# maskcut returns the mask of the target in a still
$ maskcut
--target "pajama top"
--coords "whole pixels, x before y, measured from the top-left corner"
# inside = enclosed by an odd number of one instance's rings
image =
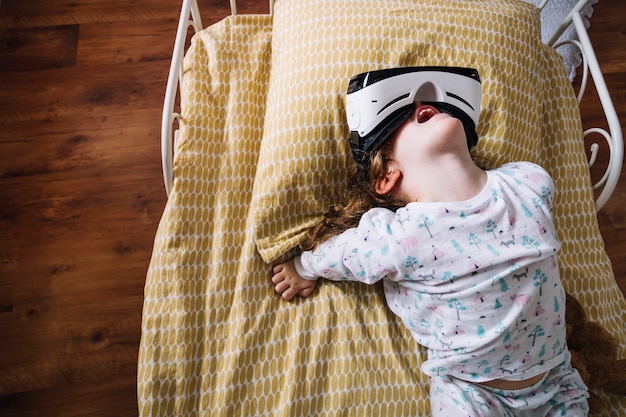
[[[351,280],[371,284],[382,280],[388,306],[400,318],[419,344],[428,348],[428,359],[422,364],[422,371],[431,376],[448,375],[475,382],[497,379],[522,380],[535,376],[560,364],[565,359],[565,293],[560,281],[556,253],[561,246],[554,232],[551,210],[555,185],[545,170],[530,162],[517,162],[489,171],[486,185],[480,193],[471,199],[459,202],[412,202],[395,212],[381,208],[372,209],[363,216],[358,226],[328,240],[313,251],[305,252],[295,259],[296,270],[305,279]]]

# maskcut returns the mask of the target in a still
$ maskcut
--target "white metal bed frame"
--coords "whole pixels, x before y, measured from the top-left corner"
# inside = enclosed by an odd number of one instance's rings
[[[548,44],[556,48],[565,43],[572,44],[579,48],[582,54],[582,80],[577,99],[579,105],[586,90],[588,79],[590,74],[604,111],[609,131],[601,128],[591,128],[584,131],[584,137],[594,134],[600,134],[608,143],[609,159],[603,177],[593,185],[594,189],[602,189],[595,202],[596,211],[601,210],[611,196],[615,189],[621,173],[624,149],[622,129],[587,31],[581,12],[591,0],[579,0],[560,26],[553,34]],[[180,119],[180,114],[174,111],[177,93],[184,83],[182,68],[187,36],[190,27],[196,33],[204,28],[196,0],[183,0],[170,69],[168,77],[163,110],[161,136],[162,164],[166,192],[168,196],[173,182],[173,159],[174,147],[178,134],[178,129],[173,130],[174,122]],[[573,23],[578,39],[557,43],[562,33]],[[596,162],[599,145],[594,142],[591,146],[589,164],[590,168]],[[236,0],[230,0],[231,14],[237,15]],[[544,0],[538,7],[542,11],[548,2],[553,0]],[[269,14],[273,14],[273,0],[269,0]]]

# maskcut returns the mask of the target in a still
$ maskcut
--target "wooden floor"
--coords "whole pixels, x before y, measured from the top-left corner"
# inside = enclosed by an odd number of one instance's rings
[[[136,371],[144,282],[156,228],[166,200],[160,165],[160,117],[167,73],[181,2],[177,0],[74,0],[1,0],[0,7],[0,416],[136,416]],[[626,121],[626,1],[600,1],[596,6],[590,33],[621,119]],[[626,292],[626,175],[612,199],[598,217],[621,289]],[[228,1],[199,1],[206,25],[228,14]],[[239,1],[239,12],[267,11],[267,1]],[[597,121],[600,113],[597,102],[585,104],[585,124]]]

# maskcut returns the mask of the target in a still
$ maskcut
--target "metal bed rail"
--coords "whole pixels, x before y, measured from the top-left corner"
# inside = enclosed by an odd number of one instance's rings
[[[182,68],[187,36],[190,26],[196,33],[203,28],[201,18],[196,0],[184,0],[181,11],[176,35],[173,53],[169,71],[164,101],[161,130],[161,149],[162,165],[166,194],[169,195],[173,181],[173,157],[174,147],[178,134],[178,129],[173,131],[174,122],[180,120],[180,113],[174,112],[174,108],[179,88],[182,88],[184,82]]]
[[[184,83],[183,70],[183,61],[188,33],[190,28],[196,33],[204,28],[198,5],[196,0],[183,0],[175,41],[168,77],[164,101],[161,129],[161,153],[163,176],[167,196],[169,196],[173,181],[173,162],[174,150],[178,134],[178,129],[174,129],[174,123],[180,120],[180,114],[174,110],[178,91],[183,88]],[[237,15],[237,7],[236,0],[230,0],[231,15]],[[269,0],[269,13],[273,14],[273,0]]]

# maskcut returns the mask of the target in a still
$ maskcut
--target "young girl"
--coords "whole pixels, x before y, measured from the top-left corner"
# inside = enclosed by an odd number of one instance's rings
[[[369,284],[382,280],[388,307],[400,317],[417,341],[428,349],[428,358],[421,368],[430,378],[430,402],[433,416],[587,416],[587,390],[577,371],[571,367],[565,336],[565,294],[559,278],[556,254],[559,248],[551,215],[554,187],[551,177],[539,166],[526,162],[511,163],[486,172],[473,162],[467,147],[466,135],[461,120],[418,102],[416,110],[371,158],[368,184],[356,188],[347,205],[332,208],[303,245],[304,252],[294,259],[274,267],[272,280],[276,291],[286,300],[311,295],[319,277],[337,281],[351,280]]]

